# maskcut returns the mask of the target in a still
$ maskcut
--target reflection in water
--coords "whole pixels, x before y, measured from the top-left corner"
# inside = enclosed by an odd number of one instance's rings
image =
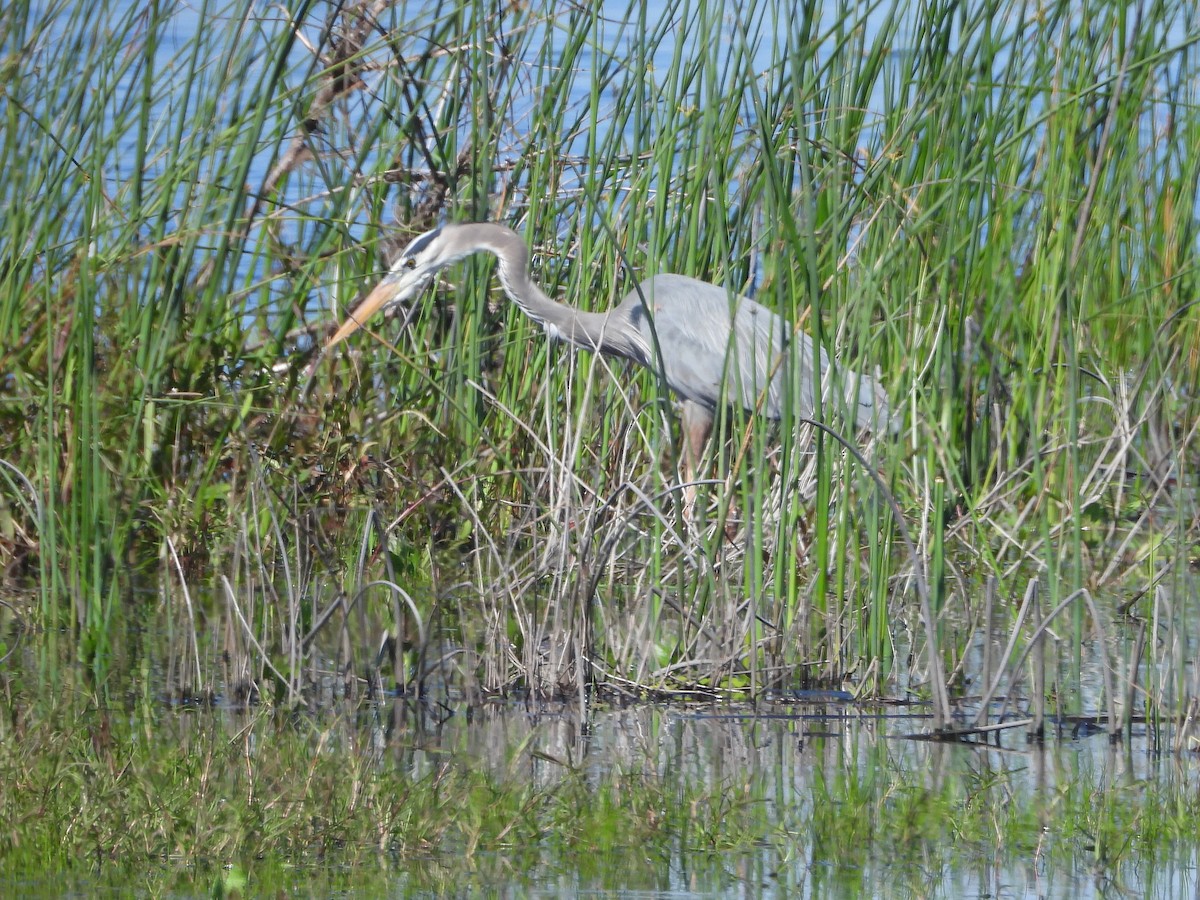
[[[1158,856],[1151,867],[1138,867],[1136,856],[1122,851],[1116,864],[1105,864],[1102,848],[1067,837],[1065,828],[1103,792],[1137,790],[1148,781],[1166,784],[1181,797],[1194,794],[1198,781],[1197,762],[1151,754],[1144,735],[1123,746],[1110,744],[1103,735],[1071,740],[1069,727],[1042,747],[1027,744],[1023,730],[999,734],[991,744],[966,745],[904,739],[922,729],[924,719],[903,708],[813,704],[597,706],[581,716],[575,706],[504,702],[469,708],[397,700],[375,706],[357,726],[368,729],[379,767],[400,766],[415,779],[432,777],[447,764],[484,768],[496,778],[548,790],[580,776],[593,788],[628,776],[633,790],[646,779],[678,794],[709,792],[766,821],[773,838],[748,852],[705,845],[703,816],[697,816],[696,834],[681,835],[671,859],[627,865],[620,861],[594,882],[577,873],[564,883],[561,871],[523,873],[523,888],[549,896],[565,890],[633,890],[646,897],[737,892],[759,895],[840,896],[848,892],[888,895],[1088,897],[1107,895],[1115,882],[1141,896],[1193,896],[1197,888],[1195,847]],[[908,840],[884,844],[875,837],[900,833]]]

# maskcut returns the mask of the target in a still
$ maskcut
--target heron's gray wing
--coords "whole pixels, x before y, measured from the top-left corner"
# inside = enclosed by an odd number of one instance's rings
[[[798,365],[805,375],[792,385],[805,388],[797,397],[794,408],[811,407],[811,341],[807,335],[799,334],[801,357],[795,360],[783,350],[792,342],[791,325],[768,309],[747,298],[730,294],[726,289],[684,276],[658,275],[644,283],[641,289],[650,307],[667,383],[679,395],[713,408],[723,404],[736,404],[752,409],[758,407],[761,393],[766,389],[761,408],[768,416],[779,417],[793,365]],[[654,346],[650,323],[635,291],[622,303],[650,346]]]
[[[667,383],[678,395],[713,408],[723,404],[740,405],[779,419],[786,404],[799,416],[808,417],[814,414],[814,360],[817,356],[812,338],[772,311],[750,299],[733,295],[721,287],[680,275],[659,275],[644,282],[641,289],[651,310]],[[831,367],[826,352],[819,351],[823,402],[837,406],[837,412],[858,428],[897,431],[897,423],[889,411],[886,394],[876,380],[843,367]],[[650,323],[637,292],[632,292],[621,304],[632,325],[639,330],[649,347],[654,347]]]

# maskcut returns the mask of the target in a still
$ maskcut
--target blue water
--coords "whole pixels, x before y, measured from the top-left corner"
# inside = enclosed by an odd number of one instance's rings
[[[79,198],[63,197],[64,233],[81,236],[90,231],[97,255],[110,243],[123,248],[130,227],[148,241],[165,220],[167,234],[199,227],[188,214],[206,190],[227,198],[244,213],[297,133],[321,81],[314,77],[328,59],[327,20],[337,7],[323,2],[291,7],[223,2],[149,5],[110,0],[94,7],[95,34],[79,34],[73,4],[47,4],[43,21],[26,24],[30,66],[64,52],[84,62],[102,55],[95,47],[115,43],[127,49],[115,66],[91,72],[88,85],[112,113],[103,127],[117,132],[116,153],[99,161],[88,154],[98,142],[91,133],[75,144],[71,83],[59,85],[53,109],[39,111],[56,140],[36,152],[62,155],[104,182],[108,203],[103,214],[86,223]],[[561,161],[558,200],[580,196],[597,164],[588,151],[620,129],[631,154],[646,145],[669,146],[676,135],[655,132],[654,100],[645,110],[617,110],[612,99],[627,79],[644,79],[653,98],[673,73],[692,80],[669,90],[704,111],[713,88],[749,76],[761,86],[786,78],[800,57],[819,65],[843,43],[865,56],[879,40],[885,44],[885,65],[866,98],[832,97],[870,110],[854,140],[869,153],[898,149],[878,147],[880,115],[907,106],[906,72],[915,54],[928,51],[927,3],[816,3],[820,41],[808,42],[801,6],[776,0],[716,4],[648,2],[639,7],[609,0],[567,67],[559,64],[584,19],[565,5],[544,2],[474,6],[478,39],[489,43],[494,71],[506,93],[496,111],[494,173],[481,185],[491,197],[452,215],[519,219],[540,201],[517,171],[538,153],[551,152]],[[472,143],[469,116],[441,119],[449,95],[471,78],[456,47],[442,47],[428,37],[457,7],[436,3],[386,4],[367,38],[363,79],[325,114],[306,144],[315,154],[286,179],[279,194],[262,198],[248,248],[232,263],[231,294],[280,277],[263,263],[265,245],[279,240],[305,259],[378,240],[378,225],[404,224],[406,210],[428,195],[429,162],[447,170]],[[1040,32],[1043,19],[1032,4],[1018,16],[991,22],[992,41],[1005,47],[992,61],[992,85],[1009,78],[1010,48],[1060,40],[1062,35]],[[575,124],[549,146],[529,132],[549,81],[565,70],[569,74],[565,121]],[[317,309],[337,309],[362,289],[332,268],[319,271],[311,299]],[[580,197],[586,222],[619,218],[626,175],[606,179],[604,195]],[[1190,56],[1180,56],[1162,74],[1155,93],[1163,99],[1196,90],[1198,68]],[[153,198],[155,176],[183,161],[194,165],[193,177],[164,198]],[[1165,36],[1169,44],[1184,45],[1197,33],[1196,13],[1182,3]],[[754,153],[755,93],[748,81],[740,92],[739,122],[747,131],[746,153]],[[246,169],[211,149],[232,134],[254,150]],[[232,222],[204,221],[202,251],[223,248]],[[135,222],[127,218],[139,182],[160,215]],[[960,42],[962,15],[976,15],[969,2],[946,17],[946,43],[952,52]],[[430,80],[416,85],[406,77],[413,61],[426,53],[438,60]],[[263,122],[247,114],[276,71],[282,72]],[[1159,134],[1167,125],[1167,104],[1151,102],[1145,116],[1144,131]],[[137,111],[148,88],[152,112],[145,134]],[[383,174],[398,168],[418,177],[409,188]],[[351,268],[378,267],[384,254],[367,252]],[[143,47],[154,41],[154,72],[147,82]],[[257,50],[241,69],[230,68],[247,45]],[[669,175],[653,174],[655,190],[670,192]],[[720,41],[701,40],[712,31],[708,18],[716,18]],[[1123,41],[1133,38],[1138,18],[1130,14]],[[413,121],[420,122],[425,142],[411,142]],[[580,223],[563,221],[564,242]],[[987,90],[988,74],[981,72],[977,89]],[[5,46],[21,46],[10,34]]]

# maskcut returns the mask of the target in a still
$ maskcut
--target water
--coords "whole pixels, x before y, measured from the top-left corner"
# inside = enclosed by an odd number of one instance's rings
[[[336,7],[317,3],[290,11],[308,15],[296,24],[280,7],[216,3],[142,7],[119,0],[96,9],[114,40],[128,46],[133,65],[92,75],[95,90],[109,94],[110,126],[118,132],[117,153],[104,161],[100,174],[118,211],[142,168],[148,181],[183,147],[198,153],[194,183],[236,193],[247,188],[251,197],[271,183],[270,175],[308,114],[314,75],[329,57],[326,26]],[[587,186],[592,143],[603,147],[610,132],[653,127],[653,117],[614,109],[610,87],[628,76],[634,59],[655,93],[676,68],[674,58],[696,60],[697,83],[688,99],[703,110],[711,84],[746,69],[765,81],[778,77],[796,53],[810,54],[817,65],[843,39],[866,54],[881,35],[889,40],[884,68],[864,102],[870,112],[854,140],[865,149],[875,144],[883,111],[905,106],[905,68],[927,24],[917,3],[820,4],[815,8],[823,41],[812,47],[799,29],[800,10],[775,0],[720,5],[718,22],[703,3],[626,2],[608,0],[568,70],[565,121],[577,124],[552,150],[563,160],[559,197],[579,195]],[[466,77],[460,57],[426,38],[454,9],[440,4],[402,3],[384,5],[369,36],[369,67],[308,144],[341,163],[311,162],[298,167],[259,213],[270,212],[274,239],[315,254],[321,250],[324,230],[331,220],[353,241],[375,241],[380,207],[359,192],[397,163],[409,173],[391,188],[389,201],[402,211],[421,202],[429,160],[452,169],[454,149],[470,147],[474,139],[466,115],[439,124],[439,116]],[[497,125],[495,172],[485,191],[507,197],[506,214],[513,215],[542,199],[526,195],[531,186],[509,175],[540,149],[528,133],[557,62],[573,40],[571,12],[546,3],[492,10],[498,24],[490,46],[497,73],[517,67]],[[203,123],[228,121],[255,148],[244,173],[203,152],[209,135],[178,130],[197,115]],[[397,132],[411,116],[422,122],[425,154],[386,160],[392,141],[372,142],[360,158],[355,148],[363,134]],[[269,238],[261,221],[234,266],[240,287],[280,277],[262,262],[261,242]],[[149,33],[155,35],[155,88],[147,135],[131,111],[140,102],[144,69],[136,60]],[[1008,18],[992,23],[990,37],[1002,47],[1019,34],[1024,44],[1056,38],[1041,34],[1035,8],[1024,19]],[[405,85],[405,71],[379,37],[396,37],[408,57],[435,54],[434,76],[417,86]],[[266,121],[257,126],[237,119],[236,110],[252,107],[256,93],[276,69],[284,72]],[[593,221],[617,216],[625,187],[617,179],[605,197],[587,197]],[[1158,93],[1169,97],[1196,79],[1186,56],[1177,66],[1164,69]],[[53,54],[71,38],[51,7],[45,40],[37,42],[37,54]],[[218,33],[239,22],[236,42],[205,44],[206,60],[189,51],[195,34]],[[1182,46],[1194,29],[1193,15],[1183,4],[1169,27],[1168,41]],[[179,226],[192,202],[191,185],[180,185],[167,205],[169,221]],[[71,129],[64,84],[58,109],[41,110],[53,132]],[[262,48],[237,72],[223,72],[220,65],[245,43]],[[338,310],[340,284],[315,286],[313,307]],[[1145,132],[1159,132],[1168,124],[1169,106],[1158,102],[1147,107]],[[965,12],[947,17],[947,49],[953,53],[961,39],[960,14],[977,15],[967,3]],[[738,115],[750,135],[757,115],[752,91],[744,90]],[[1008,77],[1009,50],[1001,49],[989,74],[998,86]],[[198,110],[214,83],[220,85],[217,109]],[[653,175],[655,190],[670,192],[670,173]],[[219,244],[226,223],[211,222],[213,245]],[[505,60],[508,45],[523,47],[526,56]],[[102,232],[94,238],[97,254],[104,254],[107,240]],[[677,136],[662,132],[654,142],[669,145]],[[64,215],[81,215],[79,204],[67,203]],[[482,215],[484,210],[460,209],[453,215]],[[70,230],[83,235],[86,223],[78,219]],[[278,296],[259,309],[271,316]],[[728,201],[736,204],[738,185],[734,180]],[[1138,18],[1130,16],[1127,28],[1131,36]],[[296,36],[283,53],[282,37]],[[130,226],[115,216],[112,228]],[[148,238],[152,223],[138,224]]]
[[[546,804],[559,792],[588,791],[596,805],[619,795],[650,817],[669,812],[657,798],[686,798],[691,810],[684,828],[655,840],[620,835],[584,836],[582,854],[544,831],[539,846],[441,843],[396,854],[383,848],[354,869],[343,866],[337,848],[299,853],[268,881],[252,846],[227,845],[218,859],[146,859],[137,882],[155,893],[189,896],[207,893],[214,868],[242,881],[249,896],[285,881],[288,895],[413,896],[441,895],[688,897],[981,897],[1096,898],[1116,895],[1167,898],[1197,896],[1199,859],[1195,838],[1142,847],[1139,829],[1159,827],[1150,801],[1169,795],[1182,805],[1200,789],[1200,760],[1153,754],[1141,733],[1125,744],[1052,733],[1045,745],[1027,745],[1021,732],[1007,733],[991,745],[946,744],[908,739],[926,723],[919,709],[827,703],[596,705],[582,713],[574,706],[495,701],[477,706],[395,700],[376,705],[349,705],[302,714],[228,709],[131,711],[128,738],[178,743],[189,755],[166,755],[188,769],[205,770],[231,746],[241,775],[226,782],[219,770],[207,775],[225,790],[254,792],[267,808],[291,807],[306,819],[345,814],[347,797],[322,797],[318,759],[340,760],[362,780],[400,774],[399,785],[435,784],[451,770],[482,772],[495,784],[531,789],[529,803]],[[113,873],[129,871],[104,860],[100,844],[93,874],[0,881],[0,892],[34,897],[121,891]],[[145,757],[124,748],[126,723],[113,721],[115,775],[147,789]],[[314,785],[305,793],[279,777],[277,759],[294,745],[307,740],[309,761],[298,764],[297,783]],[[182,790],[169,775],[160,786],[165,800]],[[198,820],[210,816],[208,797],[193,804]],[[745,841],[722,822],[753,830]],[[230,796],[231,815],[242,815],[241,798]],[[100,772],[92,772],[97,791],[109,783]],[[85,766],[104,766],[102,751]]]
[[[1136,854],[1117,854],[1110,864],[1076,832],[1075,817],[1097,797],[1124,792],[1134,808],[1147,782],[1166,785],[1183,797],[1200,788],[1200,760],[1153,754],[1141,733],[1126,745],[1111,745],[1103,735],[1072,739],[1068,728],[1042,745],[1027,745],[1022,731],[1004,733],[991,745],[946,744],[905,738],[927,727],[925,718],[901,707],[787,703],[595,707],[582,716],[574,707],[497,702],[447,716],[445,707],[418,714],[400,700],[360,717],[358,728],[373,730],[379,767],[399,767],[416,779],[432,778],[446,762],[486,769],[496,778],[551,789],[580,772],[596,788],[617,774],[649,779],[666,792],[711,791],[735,806],[748,805],[768,824],[767,837],[748,850],[705,846],[702,830],[680,838],[666,858],[647,859],[637,846],[615,847],[600,866],[590,860],[569,874],[549,852],[533,870],[504,874],[505,851],[483,849],[483,858],[464,870],[452,850],[433,863],[457,872],[462,890],[492,890],[546,897],[598,893],[643,897],[723,896],[808,897],[869,896],[1085,898],[1110,896],[1115,889],[1136,896],[1172,898],[1197,895],[1199,857],[1196,844],[1160,848],[1152,868],[1139,864]],[[897,835],[896,818],[911,814],[914,824],[903,845],[870,841],[872,833]],[[862,818],[859,842],[842,846],[837,818]],[[419,887],[410,860],[398,866],[396,889]],[[1043,826],[1017,830],[1002,818],[1006,807]],[[993,817],[998,831],[980,840],[970,820]],[[972,838],[954,840],[959,827]]]

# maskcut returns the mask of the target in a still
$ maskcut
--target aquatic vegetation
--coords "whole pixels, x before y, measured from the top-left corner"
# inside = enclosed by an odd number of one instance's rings
[[[1015,709],[1036,736],[1048,715],[1090,716],[1115,733],[1147,720],[1165,748],[1196,749],[1195,593],[1197,400],[1195,20],[1183,4],[1039,6],[995,0],[963,9],[914,4],[831,16],[751,2],[731,16],[706,2],[596,10],[538,5],[305,4],[292,12],[240,3],[182,8],[58,5],[43,16],[19,1],[2,12],[5,81],[0,289],[0,533],[9,646],[34,651],[51,683],[67,650],[103,681],[126,667],[161,673],[174,698],[319,705],[325,696],[450,688],[469,697],[522,690],[545,696],[763,696],[815,686],[848,687],[861,696],[931,697],[939,728],[985,726]],[[675,270],[750,293],[802,327],[850,369],[872,362],[906,424],[899,438],[866,441],[861,461],[813,427],[727,412],[718,421],[697,523],[681,517],[677,431],[669,400],[650,375],[552,344],[502,300],[487,261],[464,262],[392,323],[380,321],[306,375],[316,344],[374,282],[405,238],[441,218],[506,221],[526,236],[541,283],[578,306],[602,310],[643,275]],[[138,624],[150,621],[164,646],[141,645]]]
[[[895,894],[961,893],[970,884],[1011,888],[1038,877],[1047,896],[1073,896],[1116,883],[1158,897],[1189,864],[1200,819],[1194,772],[1106,753],[1103,737],[1021,753],[882,739],[869,709],[822,721],[793,705],[754,708],[717,704],[688,711],[666,706],[591,711],[584,731],[573,707],[533,711],[521,704],[493,704],[468,723],[463,709],[390,703],[363,708],[352,702],[315,715],[265,709],[244,712],[137,704],[108,708],[72,685],[79,702],[32,702],[20,691],[10,697],[0,737],[0,883],[36,897],[76,883],[84,892],[124,881],[157,893],[196,889],[248,895],[278,889],[318,891],[321,886],[432,891],[502,884],[530,890],[571,883],[609,890],[721,890],[764,882],[834,897],[848,890]]]

